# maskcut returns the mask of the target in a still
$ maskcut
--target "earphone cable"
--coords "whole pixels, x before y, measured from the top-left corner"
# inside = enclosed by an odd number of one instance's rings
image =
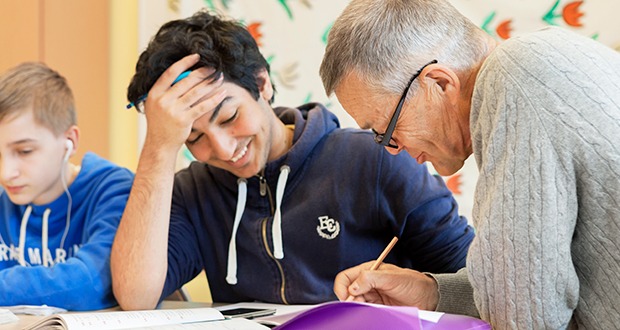
[[[65,165],[68,163],[68,157],[67,160],[63,161],[63,169],[61,172],[61,180],[65,194],[67,195],[68,201],[67,207],[66,224],[65,230],[62,237],[60,245],[60,249],[64,249],[64,245],[66,237],[67,237],[70,226],[70,222],[72,205],[72,197],[67,186],[66,173]]]

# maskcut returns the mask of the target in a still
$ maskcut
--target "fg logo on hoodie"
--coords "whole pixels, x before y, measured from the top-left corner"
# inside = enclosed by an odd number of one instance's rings
[[[335,221],[334,219],[327,216],[318,216],[319,224],[316,228],[317,232],[318,232],[319,236],[325,239],[331,240],[337,237],[340,231],[340,227],[339,222]]]

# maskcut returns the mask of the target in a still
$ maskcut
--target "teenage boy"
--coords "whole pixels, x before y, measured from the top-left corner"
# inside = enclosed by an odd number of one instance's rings
[[[146,114],[147,132],[134,183],[112,250],[112,268],[115,295],[123,309],[149,309],[205,269],[214,302],[260,301],[276,303],[311,304],[337,299],[332,289],[335,275],[342,269],[377,257],[395,235],[401,239],[386,259],[401,266],[424,271],[455,271],[463,266],[473,232],[465,219],[459,216],[456,202],[440,178],[430,175],[426,167],[405,156],[392,156],[369,139],[371,132],[354,129],[340,129],[336,116],[317,103],[296,108],[271,108],[274,91],[269,76],[269,67],[249,32],[241,24],[200,11],[190,18],[172,21],[162,26],[139,59],[128,93],[128,99]],[[175,162],[178,151],[184,143],[198,161],[175,175]]]
[[[76,152],[79,136],[72,93],[65,78],[42,63],[24,63],[5,72],[0,78],[0,182],[2,186],[0,193],[0,306],[25,304],[30,305],[50,305],[72,310],[94,310],[116,305],[112,292],[109,264],[109,255],[114,236],[132,184],[133,174],[91,153],[85,155],[81,165],[73,165],[68,159]]]

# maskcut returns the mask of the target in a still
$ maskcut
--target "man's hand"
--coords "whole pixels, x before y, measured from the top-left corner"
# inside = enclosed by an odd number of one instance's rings
[[[437,284],[433,278],[417,271],[398,267],[390,264],[382,264],[378,270],[373,271],[369,270],[373,262],[368,262],[338,273],[334,283],[334,292],[340,300],[352,299],[356,301],[398,306],[414,306],[426,310],[435,310],[439,299]]]
[[[153,145],[160,149],[164,149],[176,153],[189,136],[194,122],[203,115],[213,110],[225,97],[225,90],[221,88],[223,77],[217,77],[213,79],[204,80],[215,71],[211,68],[204,67],[194,70],[185,78],[172,85],[175,79],[183,72],[189,69],[199,61],[199,55],[194,54],[186,56],[169,67],[159,78],[148,93],[144,106],[144,110],[147,121],[147,131],[145,144]]]

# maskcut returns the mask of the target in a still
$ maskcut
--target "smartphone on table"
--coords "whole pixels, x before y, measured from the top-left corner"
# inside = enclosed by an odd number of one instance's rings
[[[224,315],[225,318],[238,318],[240,317],[248,319],[254,319],[252,318],[267,316],[275,314],[276,310],[274,309],[252,308],[235,308],[233,309],[223,310],[219,311]]]

